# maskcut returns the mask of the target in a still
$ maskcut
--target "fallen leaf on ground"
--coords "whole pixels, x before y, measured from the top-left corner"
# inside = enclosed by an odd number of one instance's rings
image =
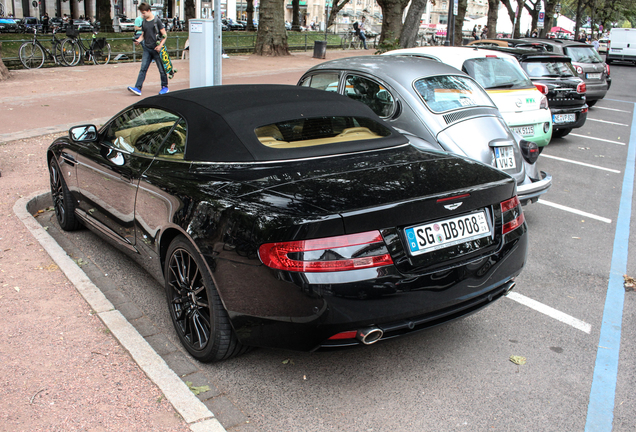
[[[208,385],[202,386],[193,386],[191,381],[186,381],[186,384],[195,396],[196,395],[206,392],[210,390],[210,388]]]
[[[522,365],[526,364],[526,358],[521,356],[519,356],[511,355],[509,359],[512,362],[518,365]]]
[[[624,275],[624,287],[626,291],[634,291],[636,287],[636,279],[627,275]]]
[[[282,364],[289,364],[294,365],[294,361],[291,359],[286,359],[282,361]]]

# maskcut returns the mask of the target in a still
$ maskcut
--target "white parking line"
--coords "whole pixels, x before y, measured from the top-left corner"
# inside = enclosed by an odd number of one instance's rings
[[[587,120],[590,121],[602,122],[603,123],[617,125],[628,127],[630,125],[614,122],[597,119],[589,118],[588,116]]]
[[[572,136],[581,138],[585,138],[599,141],[606,142],[610,143],[624,146],[626,144],[625,143],[598,138],[593,137],[584,135],[570,133],[569,136]]]
[[[597,109],[601,109],[615,111],[620,112],[631,113],[631,111],[624,110],[611,108],[596,106],[594,107]]]
[[[613,220],[606,218],[589,213],[558,204],[543,200],[544,199],[539,199],[538,202],[539,203],[555,208],[576,214],[593,219],[603,222],[607,223],[611,223]]]
[[[543,157],[560,161],[579,165],[592,168],[606,171],[614,173],[620,173],[620,171],[590,164],[585,163],[553,156],[543,153],[542,152],[541,157]]]
[[[541,303],[523,295],[513,291],[508,294],[507,297],[508,298],[544,314],[584,332],[590,335],[592,326],[587,323],[562,312]]]

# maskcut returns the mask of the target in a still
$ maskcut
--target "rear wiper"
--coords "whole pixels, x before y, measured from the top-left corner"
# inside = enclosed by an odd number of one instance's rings
[[[514,86],[516,84],[514,83],[504,83],[506,84],[502,84],[489,87],[486,87],[486,89],[490,89],[505,88],[510,88]]]
[[[542,77],[561,77],[566,75],[554,74],[546,74],[541,76]]]

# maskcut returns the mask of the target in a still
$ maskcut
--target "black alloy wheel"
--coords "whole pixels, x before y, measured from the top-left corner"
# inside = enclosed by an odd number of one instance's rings
[[[65,183],[57,162],[52,159],[49,162],[51,194],[53,205],[59,225],[64,231],[73,231],[80,228],[81,224],[75,215],[75,208],[72,196]]]
[[[168,303],[172,320],[176,331],[182,344],[193,357],[202,362],[213,362],[227,359],[247,351],[247,348],[239,343],[230,324],[229,318],[221,302],[220,298],[208,271],[200,255],[185,237],[179,236],[172,241],[168,252],[165,267],[165,285]]]

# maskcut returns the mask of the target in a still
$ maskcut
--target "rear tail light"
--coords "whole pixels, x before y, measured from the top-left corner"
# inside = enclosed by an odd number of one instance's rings
[[[544,95],[547,95],[548,93],[548,89],[547,85],[540,83],[534,83],[535,87]]]
[[[542,96],[540,103],[540,109],[548,109],[549,107],[548,100],[546,96]]]
[[[535,163],[540,153],[539,148],[536,143],[522,139],[521,138],[520,143],[520,148],[523,156],[526,161],[531,164]]]
[[[352,331],[348,331],[339,333],[330,337],[329,340],[337,340],[348,339],[352,339],[356,338],[358,332],[356,330]]]
[[[581,66],[576,66],[576,72],[579,74],[583,74],[583,70]]]
[[[262,244],[259,249],[259,256],[262,262],[267,266],[274,269],[299,272],[331,272],[353,270],[391,265],[393,262],[382,237],[379,231],[372,231],[362,233],[333,237],[318,239]]]
[[[523,225],[525,218],[518,197],[514,195],[514,197],[500,203],[501,210],[503,219],[502,234],[506,234],[518,228]]]
[[[607,63],[605,66],[606,66],[606,71],[608,78],[610,75],[610,67]]]
[[[580,82],[577,86],[577,88],[576,90],[578,94],[582,94],[586,93],[586,85],[584,82]]]
[[[587,105],[586,105],[581,112],[583,113],[587,113],[588,112],[588,108]]]

